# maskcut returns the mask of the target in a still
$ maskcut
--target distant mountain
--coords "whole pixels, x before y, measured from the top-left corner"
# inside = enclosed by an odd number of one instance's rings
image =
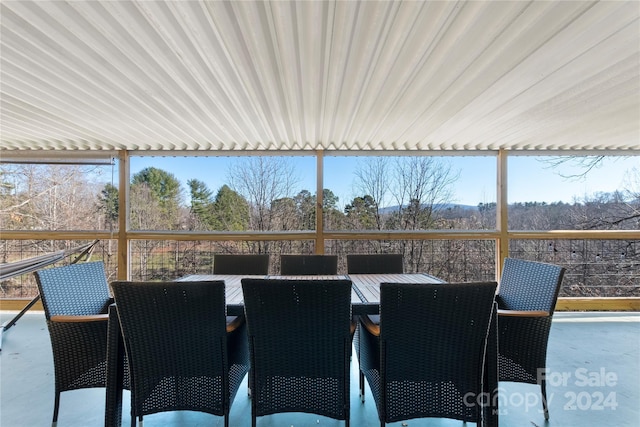
[[[434,208],[439,211],[450,210],[478,211],[478,206],[466,205],[450,203],[446,203],[442,204],[438,204],[434,205]],[[381,208],[380,211],[381,214],[386,214],[398,211],[400,208],[399,204],[394,206],[392,206]]]

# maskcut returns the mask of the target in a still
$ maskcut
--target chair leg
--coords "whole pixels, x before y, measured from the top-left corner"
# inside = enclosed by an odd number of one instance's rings
[[[365,398],[365,383],[364,374],[361,369],[360,371],[359,369],[359,383],[361,402],[363,402],[364,404]]]
[[[250,404],[251,404],[251,423],[252,427],[256,427],[257,421],[257,415],[256,417],[257,411],[257,404],[255,396],[252,396]],[[256,372],[251,369],[250,368],[249,373],[250,375],[253,371],[254,373]],[[255,378],[253,382],[254,384],[255,382]],[[251,377],[250,380],[251,382]]]
[[[543,407],[545,420],[548,421],[549,419],[549,415],[547,398],[546,393],[546,382],[543,378],[540,385],[541,387],[542,401]]]
[[[56,391],[55,393],[54,402],[54,410],[53,414],[52,427],[56,427],[57,426],[57,422],[59,410],[60,400],[60,392]]]
[[[136,427],[136,420],[138,421],[137,425],[139,426],[137,427],[143,427],[143,417],[141,416],[137,417],[132,414],[131,419],[131,427]]]

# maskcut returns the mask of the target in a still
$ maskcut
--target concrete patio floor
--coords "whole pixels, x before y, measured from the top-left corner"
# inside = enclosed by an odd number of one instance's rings
[[[567,427],[640,426],[640,313],[572,313],[560,312],[555,315],[550,339],[548,361],[548,395],[550,402],[550,422],[545,422],[541,409],[539,386],[500,382],[500,427],[527,427],[558,426]],[[0,362],[0,427],[34,427],[51,425],[54,375],[49,337],[42,312],[33,311],[28,313],[3,335]],[[102,426],[104,421],[104,388],[62,393],[58,427]],[[145,427],[164,426],[223,426],[223,418],[192,412],[174,412],[145,416],[144,423]],[[357,388],[357,361],[354,352],[351,381],[351,425],[355,427],[379,426],[375,405],[370,397],[363,405],[359,400]],[[258,419],[258,427],[341,426],[345,423],[316,415],[295,413],[266,416]],[[231,427],[250,426],[250,400],[246,395],[246,379],[232,406],[230,422]],[[390,424],[388,426],[464,426],[460,421],[429,418]],[[123,426],[129,426],[129,393],[125,392]],[[0,321],[4,323],[13,317],[15,312],[0,312]]]

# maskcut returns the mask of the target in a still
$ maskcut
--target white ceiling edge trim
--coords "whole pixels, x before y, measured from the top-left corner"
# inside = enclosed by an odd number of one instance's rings
[[[102,150],[4,150],[0,149],[0,163],[6,163],[17,162],[26,163],[31,160],[35,163],[40,163],[49,160],[81,161],[85,162],[90,161],[103,162],[118,157],[118,151],[110,150],[100,151]]]
[[[293,157],[322,155],[326,157],[355,157],[378,156],[393,156],[468,157],[495,156],[499,154],[501,150],[393,150],[360,150],[356,151],[336,150],[294,151],[245,151],[221,150],[199,151],[148,150],[137,151],[127,151],[128,156],[135,157],[232,157],[257,156],[272,156]],[[110,159],[119,159],[120,153],[127,150],[115,151],[83,150],[0,150],[0,164],[16,162],[26,163],[32,160],[36,163],[41,163],[47,160],[88,161],[94,160],[101,162]],[[640,156],[640,149],[620,150],[505,150],[507,156],[558,156],[595,157],[599,156],[616,157],[625,157]]]

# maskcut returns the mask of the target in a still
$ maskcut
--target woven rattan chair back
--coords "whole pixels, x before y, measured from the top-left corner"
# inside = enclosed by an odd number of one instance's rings
[[[97,261],[39,270],[35,273],[46,318],[57,315],[91,315],[107,313],[108,305],[112,302],[103,262]]]
[[[349,390],[351,343],[350,327],[351,311],[351,280],[305,280],[243,279],[242,283],[251,357],[252,411],[252,427],[256,425],[256,417],[283,412],[307,412],[345,421],[349,426]]]
[[[34,273],[43,306],[51,341],[55,376],[55,394],[53,424],[57,422],[60,403],[60,393],[64,391],[106,386],[106,357],[107,347],[108,307],[112,301],[110,295],[103,262],[88,262],[39,270]],[[74,321],[69,321],[72,315]]]
[[[214,258],[214,265],[213,270],[214,274],[254,275],[267,275],[269,272],[269,254],[217,254]]]
[[[403,255],[399,254],[352,254],[346,256],[348,274],[401,274],[404,272]]]
[[[135,282],[119,281],[112,284],[126,351],[129,358],[131,372],[132,410],[132,427],[137,417],[141,422],[144,415],[166,411],[189,410],[224,416],[225,426],[229,426],[229,411],[238,389],[248,369],[248,350],[246,336],[246,323],[240,326],[230,333],[226,332],[224,281],[194,282]]]
[[[498,291],[501,308],[512,310],[539,310],[546,311],[552,314],[554,311],[565,270],[562,266],[545,263],[505,257],[503,270]]]
[[[377,407],[381,425],[389,422],[428,417],[449,418],[481,424],[483,410],[475,398],[465,400],[463,396],[481,397],[484,360],[489,325],[494,308],[495,282],[481,283],[445,284],[415,284],[381,283],[381,298],[379,335],[372,334],[360,323],[358,333],[361,337],[360,365],[370,386]]]
[[[333,255],[281,255],[281,260],[280,267],[282,275],[333,275],[337,274],[337,256]]]

